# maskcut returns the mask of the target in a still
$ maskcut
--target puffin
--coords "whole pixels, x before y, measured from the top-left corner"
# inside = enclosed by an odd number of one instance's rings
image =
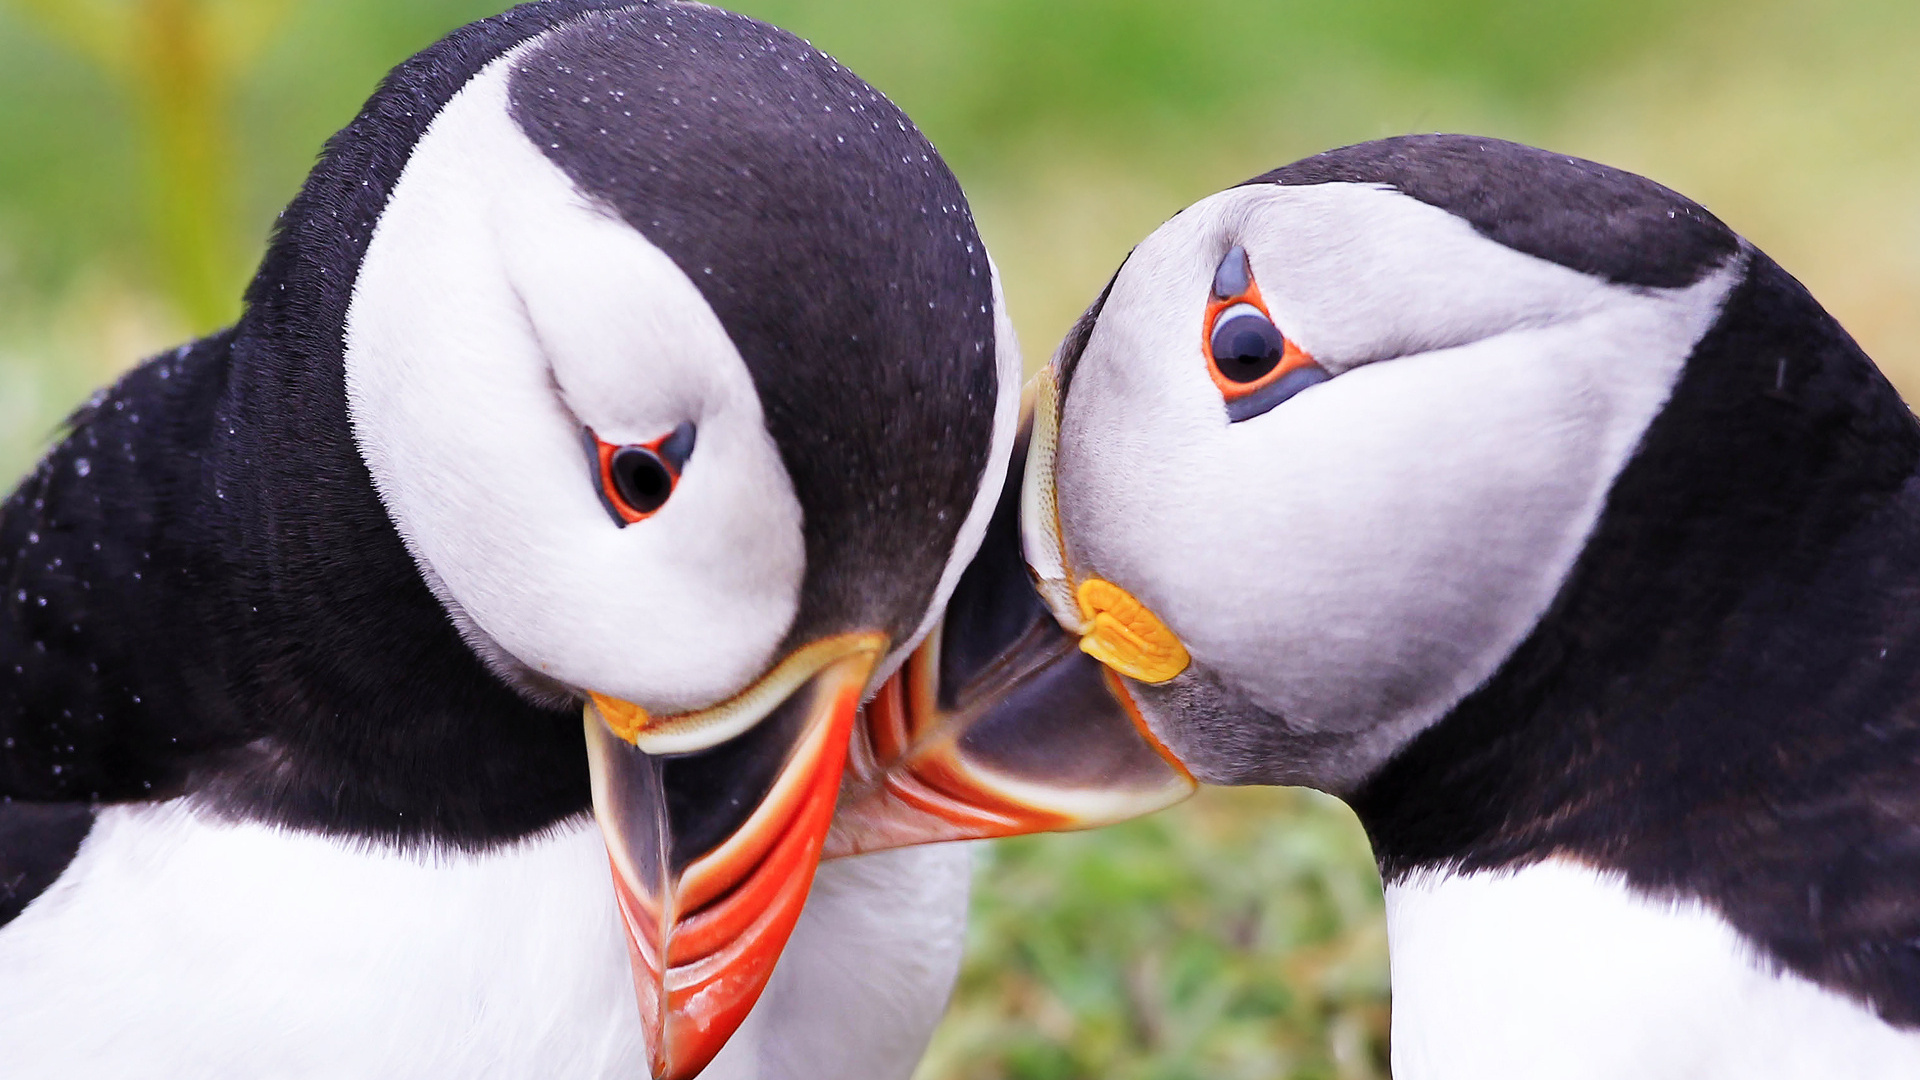
[[[1311,156],[1194,203],[1136,246],[1036,381],[1020,493],[967,579],[1000,583],[973,600],[974,652],[1009,658],[999,694],[997,747],[1044,739],[1054,716],[1103,717],[1055,757],[1157,756],[1164,800],[1195,784],[1308,785],[1346,800],[1369,835],[1385,888],[1393,994],[1391,1062],[1398,1078],[1884,1078],[1920,1076],[1920,425],[1881,371],[1799,281],[1698,204],[1648,179],[1590,161],[1490,138],[1442,134],[1389,138]],[[1144,792],[1145,767],[1072,782],[1082,802]]]
[[[832,863],[815,878],[864,701],[932,630],[1001,501],[1018,419],[1020,357],[995,272],[955,177],[908,117],[846,68],[787,32],[705,5],[664,0],[545,0],[467,26],[398,66],[327,148],[278,223],[235,326],[146,361],[84,405],[0,510],[0,1053],[8,1078],[75,1077],[906,1077],[919,1057],[957,973],[970,866],[964,847],[918,848]]]

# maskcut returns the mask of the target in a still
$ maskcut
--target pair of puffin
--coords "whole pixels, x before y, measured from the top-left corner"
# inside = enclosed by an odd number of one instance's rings
[[[1312,158],[1198,203],[1141,243],[1061,349],[1016,434],[1017,352],[992,269],[953,177],[903,114],[833,61],[774,29],[694,3],[547,0],[465,28],[394,71],[288,207],[237,327],[147,363],[90,403],[0,516],[0,1055],[10,1076],[906,1076],[940,1010],[958,962],[966,856],[940,845],[816,865],[818,857],[1112,820],[1178,800],[1198,783],[1306,783],[1348,798],[1371,834],[1387,881],[1396,991],[1395,1070],[1408,1076],[1896,1076],[1920,1072],[1913,622],[1920,429],[1868,360],[1795,281],[1694,204],[1633,175],[1488,139],[1391,139]]]

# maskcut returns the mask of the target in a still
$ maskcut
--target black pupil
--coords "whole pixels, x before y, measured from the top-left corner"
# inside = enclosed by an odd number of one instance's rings
[[[645,447],[628,446],[616,451],[611,462],[612,477],[619,496],[630,508],[639,513],[651,513],[664,504],[672,490],[673,479],[665,464],[655,452]]]
[[[1282,358],[1285,341],[1275,326],[1262,316],[1251,313],[1243,313],[1218,323],[1213,332],[1211,346],[1214,363],[1223,377],[1233,382],[1247,383],[1256,381],[1272,371]]]

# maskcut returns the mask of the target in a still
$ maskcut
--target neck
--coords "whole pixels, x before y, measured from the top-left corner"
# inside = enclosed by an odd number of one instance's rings
[[[1920,846],[1912,843],[1920,816],[1920,719],[1907,706],[1920,695],[1920,427],[1871,363],[1793,279],[1756,253],[1753,268],[1695,354],[1666,408],[1617,482],[1599,526],[1550,612],[1495,676],[1391,762],[1353,799],[1390,882],[1422,869],[1481,870],[1518,867],[1561,855],[1619,875],[1642,894],[1706,901],[1769,955],[1812,979],[1872,999],[1887,1016],[1920,1023],[1920,1001],[1899,947],[1920,922]]]

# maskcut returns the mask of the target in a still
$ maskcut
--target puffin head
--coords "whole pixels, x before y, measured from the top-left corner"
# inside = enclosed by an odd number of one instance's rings
[[[752,1007],[803,904],[833,809],[859,703],[925,634],[982,536],[1013,444],[1019,357],[991,266],[958,185],[932,147],[896,107],[836,62],[782,31],[699,4],[530,5],[438,48],[472,69],[439,107],[393,88],[424,77],[405,66],[330,153],[328,169],[350,177],[348,155],[395,174],[350,280],[344,317],[345,397],[357,452],[413,563],[473,655],[529,704],[583,711],[594,810],[605,834],[656,1077],[698,1073]],[[280,246],[308,279],[330,272],[310,254],[326,236],[327,187],[309,186],[300,235]],[[272,260],[253,297],[260,319],[289,315],[273,291]],[[377,132],[419,127],[411,146]]]
[[[1737,237],[1698,206],[1640,176],[1494,139],[1418,135],[1329,151],[1197,202],[1139,244],[1051,368],[1059,438],[1051,469],[1028,474],[1057,512],[1029,514],[1026,534],[1037,572],[1077,598],[1106,587],[1131,598],[1191,659],[1128,681],[1151,728],[1179,760],[1206,782],[1302,784],[1348,793],[1493,673],[1547,610],[1589,537],[1612,487],[1745,269],[1747,255]],[[1083,613],[1056,602],[1062,621],[1076,627]]]
[[[989,538],[967,580],[998,575],[1004,611],[1049,611],[1054,645],[1105,669],[1069,694],[1047,683],[1053,669],[1011,677],[996,691],[1023,716],[997,735],[1007,745],[1060,732],[1060,716],[1124,716],[1170,778],[1221,784],[1299,784],[1350,796],[1495,673],[1548,612],[1587,546],[1617,481],[1689,370],[1717,379],[1718,358],[1689,362],[1762,257],[1699,206],[1652,182],[1602,165],[1490,139],[1438,135],[1388,139],[1313,156],[1197,202],[1141,241],[1035,382],[1019,543]],[[1787,371],[1748,357],[1737,384],[1716,389],[1689,431],[1725,425]],[[1084,763],[1128,742],[1117,718],[1102,738],[1055,744],[1054,761]],[[1075,787],[1082,801],[1140,788],[1083,775]],[[990,656],[1032,651],[1008,634],[974,633]],[[954,612],[971,602],[964,581]]]

